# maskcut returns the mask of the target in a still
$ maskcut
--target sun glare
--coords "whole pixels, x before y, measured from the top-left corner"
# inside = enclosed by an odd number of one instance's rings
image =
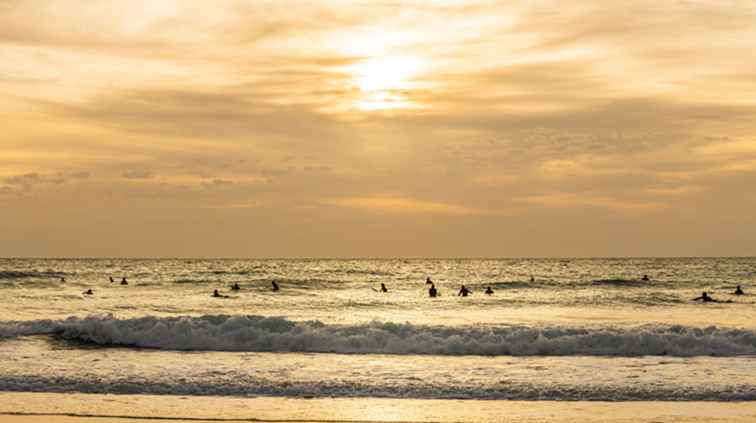
[[[357,106],[362,109],[372,110],[420,107],[408,99],[405,93],[409,90],[418,88],[419,84],[412,78],[417,78],[423,70],[424,64],[420,57],[390,56],[372,58],[358,64],[352,70],[354,77],[354,83],[361,93]]]

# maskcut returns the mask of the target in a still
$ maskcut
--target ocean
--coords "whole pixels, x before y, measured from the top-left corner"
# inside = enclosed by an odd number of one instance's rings
[[[0,259],[0,392],[98,394],[244,398],[261,397],[329,399],[353,398],[439,400],[659,401],[752,401],[756,399],[756,278],[756,258],[670,258],[602,259],[357,259],[353,260],[129,259]],[[428,297],[428,276],[441,294],[436,298]],[[691,301],[705,291],[720,302]],[[462,283],[473,292],[467,297],[457,296]],[[746,295],[732,295],[737,285],[742,285]],[[223,297],[210,296],[216,288]],[[281,290],[270,289],[274,280]],[[483,294],[489,285],[495,293]],[[389,292],[379,292],[381,282]]]

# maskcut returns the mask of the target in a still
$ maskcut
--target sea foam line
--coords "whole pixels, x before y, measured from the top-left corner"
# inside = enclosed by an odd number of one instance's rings
[[[678,325],[647,325],[628,328],[606,327],[537,327],[519,326],[471,327],[427,326],[404,323],[373,322],[355,325],[333,325],[315,321],[298,322],[279,317],[212,315],[193,317],[147,317],[120,319],[111,315],[19,322],[0,322],[0,339],[32,335],[51,335],[65,339],[105,346],[125,346],[171,350],[340,353],[347,354],[384,354],[558,356],[582,355],[597,356],[637,356],[652,355],[697,356],[702,355],[725,356],[756,355],[756,331],[744,329],[709,327],[701,328]]]

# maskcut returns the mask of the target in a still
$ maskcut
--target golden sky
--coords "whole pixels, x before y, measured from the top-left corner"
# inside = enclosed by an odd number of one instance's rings
[[[440,257],[756,255],[756,5],[749,1],[530,1],[514,2],[418,1],[106,1],[0,0],[0,256]]]

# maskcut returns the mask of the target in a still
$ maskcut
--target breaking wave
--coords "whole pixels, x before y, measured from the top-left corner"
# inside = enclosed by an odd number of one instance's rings
[[[370,354],[476,355],[491,356],[509,355],[518,356],[639,356],[652,355],[697,356],[701,355],[724,356],[756,355],[756,332],[751,330],[713,327],[700,328],[683,326],[648,325],[631,328],[534,327],[518,326],[484,327],[450,327],[376,322],[358,325],[329,325],[318,321],[298,322],[278,317],[210,315],[198,317],[148,317],[121,319],[107,315],[82,318],[71,317],[65,320],[46,320],[0,323],[0,339],[31,335],[51,335],[68,340],[104,346],[122,346],[189,351],[302,352],[315,353]]]

